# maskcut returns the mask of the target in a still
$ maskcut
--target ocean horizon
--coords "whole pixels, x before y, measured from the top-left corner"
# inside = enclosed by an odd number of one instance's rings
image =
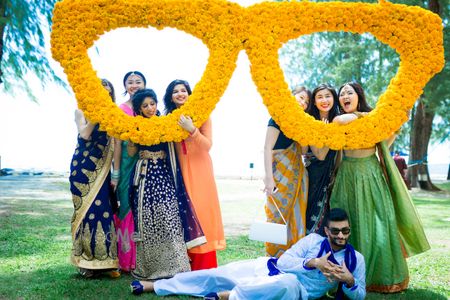
[[[17,168],[5,166],[5,168],[0,169],[1,170],[8,170],[6,176],[40,176],[61,177],[69,177],[69,169],[65,170],[61,170],[48,168]],[[221,179],[262,179],[264,175],[262,172],[255,172],[256,170],[245,168],[247,169],[238,170],[230,172],[230,170],[226,170],[229,172],[215,172],[215,177]],[[445,163],[446,164],[428,164],[430,176],[432,180],[446,181],[447,179],[449,164]],[[5,176],[0,176],[0,178],[5,177]]]

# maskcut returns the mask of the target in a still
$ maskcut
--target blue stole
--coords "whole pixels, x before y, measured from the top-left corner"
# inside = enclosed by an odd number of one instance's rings
[[[344,258],[345,264],[347,268],[352,274],[355,269],[357,264],[356,254],[354,249],[351,245],[347,243],[345,250]],[[326,253],[331,252],[330,257],[329,255],[328,260],[335,264],[340,265],[335,258],[333,251],[327,238],[322,241],[320,248],[317,258],[319,258],[326,254]],[[267,262],[267,266],[269,270],[269,276],[272,276],[280,274],[280,272],[277,267],[277,258],[270,258]],[[336,294],[335,299],[339,300],[344,299],[344,294],[342,288],[344,282],[339,282],[338,289]]]
[[[357,264],[357,261],[354,248],[351,245],[347,243],[345,249],[344,259],[346,267],[352,274],[355,269]],[[335,264],[339,265],[334,256],[333,251],[327,238],[325,238],[322,242],[317,258],[319,258],[326,254],[326,253],[331,252],[331,254],[328,258],[328,260]],[[335,296],[336,300],[344,299],[344,294],[342,288],[344,282],[339,282],[338,289]]]

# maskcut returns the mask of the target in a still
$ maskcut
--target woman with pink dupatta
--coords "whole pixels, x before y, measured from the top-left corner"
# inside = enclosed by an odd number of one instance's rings
[[[115,216],[115,223],[117,231],[118,245],[118,252],[119,264],[121,271],[129,272],[135,268],[136,252],[135,244],[132,239],[134,231],[134,222],[132,213],[130,209],[129,200],[129,195],[130,177],[134,166],[138,157],[130,157],[126,151],[127,147],[128,141],[122,141],[118,140],[115,145],[116,149],[114,160],[114,170],[112,175],[113,179],[118,180],[117,191],[118,200],[120,204],[118,213]],[[129,94],[129,100],[123,103],[119,106],[127,115],[134,116],[131,100],[136,91],[146,88],[146,80],[143,74],[138,71],[131,71],[125,74],[123,81],[125,89],[125,94]]]

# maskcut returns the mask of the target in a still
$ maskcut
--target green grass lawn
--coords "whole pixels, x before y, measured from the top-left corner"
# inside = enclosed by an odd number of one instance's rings
[[[68,190],[68,185],[65,179],[48,179],[36,180],[32,178],[20,180],[4,179],[0,179],[0,299],[75,299],[79,298],[96,299],[136,299],[130,294],[128,286],[132,279],[128,274],[118,279],[111,279],[106,276],[95,279],[87,280],[80,277],[73,266],[68,262],[71,248],[70,223],[72,212],[72,204]],[[447,299],[450,295],[450,269],[448,261],[450,256],[450,213],[450,184],[442,185],[448,192],[428,193],[414,192],[414,201],[423,221],[432,249],[424,253],[408,259],[410,270],[410,287],[406,292],[387,295],[369,293],[367,299]],[[224,217],[235,215],[237,204],[245,198],[250,202],[246,204],[247,218],[253,218],[253,207],[259,207],[262,202],[254,201],[259,198],[258,194],[246,194],[249,186],[254,188],[260,185],[254,181],[238,181],[218,180],[219,191],[221,198]],[[264,255],[263,243],[247,240],[244,224],[230,233],[227,249],[219,253],[219,263],[223,264],[235,260],[253,258]],[[191,299],[187,297],[165,297],[162,299]],[[155,295],[146,295],[145,299],[156,299]],[[239,217],[246,215],[239,211]]]

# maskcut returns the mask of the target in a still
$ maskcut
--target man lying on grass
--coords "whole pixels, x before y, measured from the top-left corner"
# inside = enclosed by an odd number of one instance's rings
[[[350,228],[347,214],[343,209],[336,208],[329,211],[325,228],[326,238],[314,233],[310,234],[299,241],[289,249],[278,259],[266,257],[243,261],[234,262],[217,268],[181,273],[170,279],[164,279],[153,282],[145,281],[132,281],[131,286],[133,294],[140,294],[144,292],[154,292],[159,296],[163,296],[173,294],[199,296],[208,299],[315,299],[321,297],[331,290],[337,290],[335,299],[343,299],[344,294],[351,299],[365,299],[365,266],[364,257],[349,244]]]

